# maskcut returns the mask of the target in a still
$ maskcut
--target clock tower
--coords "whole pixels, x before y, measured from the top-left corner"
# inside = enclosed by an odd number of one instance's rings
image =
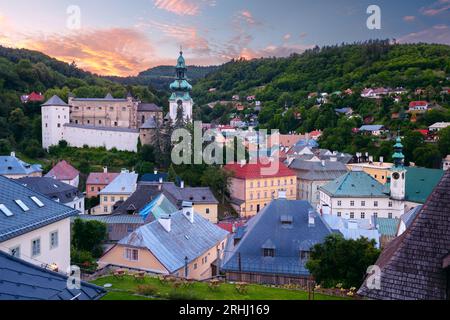
[[[398,137],[394,146],[394,156],[393,154],[394,165],[391,169],[390,194],[392,199],[401,201],[405,199],[406,189],[406,170],[404,166],[404,156],[402,152],[403,148],[400,137]]]
[[[176,72],[176,80],[170,85],[170,89],[172,93],[169,100],[170,106],[170,118],[174,124],[177,120],[177,117],[181,117],[181,113],[183,116],[183,120],[187,122],[192,122],[193,106],[193,101],[190,95],[190,91],[192,90],[192,86],[189,83],[186,75],[187,69],[184,57],[182,51],[180,51],[180,55],[177,61]]]

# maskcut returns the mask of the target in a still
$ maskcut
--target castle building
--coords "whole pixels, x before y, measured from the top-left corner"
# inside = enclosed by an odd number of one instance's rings
[[[70,94],[67,103],[55,95],[42,105],[41,111],[42,117],[42,132],[43,148],[47,149],[63,140],[67,141],[70,146],[77,147],[104,147],[109,150],[114,148],[118,150],[136,152],[139,138],[142,144],[150,144],[154,143],[155,130],[158,130],[158,124],[162,123],[164,118],[163,111],[159,106],[151,103],[143,103],[129,93],[126,98],[114,98],[110,93],[103,98],[77,98]],[[189,93],[192,89],[186,78],[187,67],[181,51],[176,68],[176,79],[170,86],[172,94],[169,100],[170,104],[170,111],[167,117],[175,124],[180,107],[183,112],[183,119],[191,122],[192,116],[193,101]]]

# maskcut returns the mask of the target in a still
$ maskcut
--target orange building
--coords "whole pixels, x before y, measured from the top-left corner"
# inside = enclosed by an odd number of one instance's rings
[[[108,168],[105,167],[103,172],[96,173],[90,173],[87,180],[86,185],[86,197],[89,198],[97,197],[101,191],[115,179],[120,173],[116,173],[108,172]]]
[[[243,165],[236,163],[226,165],[224,169],[233,173],[230,189],[232,199],[231,203],[234,209],[243,217],[249,217],[255,215],[270,203],[273,199],[277,199],[281,193],[286,195],[286,199],[295,200],[297,192],[296,177],[296,173],[288,168],[282,162],[274,161],[266,164],[258,160],[258,163],[252,164],[252,163]]]

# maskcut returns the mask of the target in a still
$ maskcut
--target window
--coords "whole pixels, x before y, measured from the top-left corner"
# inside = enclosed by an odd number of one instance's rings
[[[363,208],[366,204],[366,202],[365,201],[361,201],[361,205]]]
[[[115,197],[113,195],[111,198],[111,202],[115,202]]]
[[[101,125],[102,124],[102,120],[99,120],[99,124]]]
[[[210,214],[210,209],[208,208],[206,208],[205,212],[207,213],[205,214]]]
[[[273,249],[266,248],[264,249],[263,250],[263,256],[266,257],[274,257],[275,250]]]
[[[378,201],[374,201],[374,207],[378,207]]]
[[[16,246],[18,247],[11,248],[10,251],[10,255],[11,255],[17,258],[20,258],[20,246]]]
[[[22,210],[26,212],[27,211],[29,211],[29,209],[22,200],[15,200],[16,203]]]
[[[365,219],[365,213],[363,212],[361,212],[361,219]]]
[[[391,219],[393,218],[393,214],[392,213],[388,213],[388,218]]]
[[[352,212],[350,214],[350,219],[354,219],[355,218],[355,214],[356,213]]]
[[[91,187],[91,192],[94,192],[95,190],[95,188],[93,187]]]
[[[59,240],[58,237],[58,231],[53,231],[55,232],[50,233],[50,249],[53,249],[58,247]]]
[[[105,203],[106,202],[108,201],[108,197],[106,196],[105,195],[103,199]]]
[[[337,205],[340,206],[342,206],[342,201],[338,201]]]
[[[194,269],[195,271],[198,267],[197,263],[195,263],[194,265]]]
[[[44,205],[37,197],[33,196],[31,197],[30,197],[33,202],[37,205],[39,206],[37,207],[44,207]]]
[[[250,188],[253,188],[253,182],[250,183]]]
[[[378,217],[378,213],[375,212],[373,215],[374,218],[377,218]]]
[[[32,252],[31,256],[34,257],[39,256],[41,253],[41,243],[40,239],[36,239],[32,241]]]
[[[130,233],[132,233],[134,231],[132,226],[128,226],[127,228],[127,232]]]
[[[106,206],[104,206],[104,213],[107,213],[108,211],[108,207]]]
[[[58,123],[57,126],[59,129],[61,126],[61,124]]]
[[[342,212],[337,212],[337,216],[340,217],[342,216]]]
[[[354,207],[355,205],[355,201],[350,201],[350,206]]]
[[[301,260],[305,260],[309,259],[310,253],[311,252],[306,251],[302,251],[304,250],[300,251],[300,256]]]
[[[133,249],[127,248],[125,250],[125,258],[130,261],[138,261],[139,255],[139,251],[137,249]]]
[[[4,204],[0,204],[0,211],[1,211],[8,217],[12,216],[13,214]]]
[[[393,206],[393,202],[391,201],[389,201],[388,206],[390,208],[394,207]]]

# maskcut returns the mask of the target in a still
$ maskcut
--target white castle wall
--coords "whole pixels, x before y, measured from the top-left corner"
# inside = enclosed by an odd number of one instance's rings
[[[126,151],[137,152],[137,147],[139,135],[139,131],[131,129],[116,130],[116,129],[107,130],[105,129],[85,127],[73,125],[66,125],[64,128],[64,137],[70,146],[80,148],[86,145],[90,147],[104,147],[108,150],[115,148],[120,151]]]

